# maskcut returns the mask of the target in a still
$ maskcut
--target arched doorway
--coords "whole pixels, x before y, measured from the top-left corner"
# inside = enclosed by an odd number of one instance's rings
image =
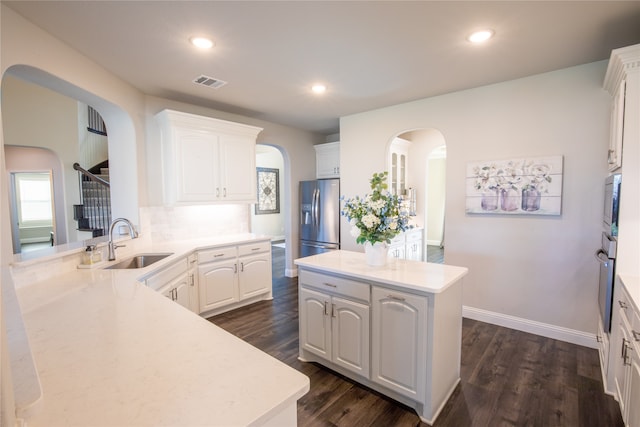
[[[252,233],[272,236],[273,269],[272,273],[274,277],[285,277],[286,256],[291,256],[289,221],[286,219],[291,217],[290,197],[288,193],[289,183],[286,153],[281,147],[264,144],[256,144],[256,153],[257,183],[258,202],[250,212],[250,225]]]
[[[409,198],[413,193],[415,200],[415,212],[412,223],[418,227],[424,227],[423,244],[424,261],[443,263],[444,259],[445,188],[446,184],[445,176],[446,162],[446,144],[443,134],[435,128],[423,128],[400,132],[389,141],[387,152],[387,168],[390,172],[390,180],[396,179],[397,183],[389,182],[389,189],[396,188],[398,193]],[[396,155],[394,167],[394,152]],[[394,179],[394,169],[397,175]]]

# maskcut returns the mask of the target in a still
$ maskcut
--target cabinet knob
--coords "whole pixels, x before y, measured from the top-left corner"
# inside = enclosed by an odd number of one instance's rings
[[[619,300],[619,305],[621,308],[626,310],[628,307],[626,302]]]

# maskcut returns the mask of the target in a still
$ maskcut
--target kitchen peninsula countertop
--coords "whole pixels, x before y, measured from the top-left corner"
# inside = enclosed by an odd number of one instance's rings
[[[126,242],[132,249],[125,252],[118,248],[118,260],[101,266],[108,266],[139,252],[175,252],[172,256],[143,269],[131,270],[80,269],[25,283],[16,282],[16,293],[21,307],[24,324],[42,388],[42,398],[36,410],[29,411],[26,421],[29,426],[62,425],[68,426],[225,425],[261,425],[291,406],[309,390],[309,378],[145,286],[138,280],[197,249],[269,239],[264,237],[247,235],[215,239],[151,244]]]

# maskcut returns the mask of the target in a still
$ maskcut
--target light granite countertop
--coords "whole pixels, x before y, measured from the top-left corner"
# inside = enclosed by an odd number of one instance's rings
[[[309,390],[309,378],[145,286],[140,279],[196,249],[263,240],[260,236],[247,235],[203,240],[154,244],[132,244],[129,252],[118,253],[118,262],[136,252],[170,251],[173,255],[149,267],[137,270],[78,269],[52,275],[45,279],[16,284],[16,293],[42,392],[41,399],[25,420],[29,426],[85,426],[218,425],[229,426],[262,424],[286,407],[292,405]]]
[[[378,282],[404,289],[408,289],[422,293],[438,293],[442,292],[459,279],[466,275],[468,271],[467,267],[462,267],[398,259],[389,256],[387,264],[383,266],[375,267],[367,265],[364,254],[357,252],[338,250],[298,259],[293,262],[300,267],[338,274],[344,274],[365,280]]]
[[[619,275],[618,278],[622,282],[634,305],[634,310],[640,313],[640,277],[627,275]]]

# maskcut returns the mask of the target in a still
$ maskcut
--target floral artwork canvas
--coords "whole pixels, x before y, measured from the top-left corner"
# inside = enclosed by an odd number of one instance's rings
[[[561,215],[563,160],[563,156],[547,157],[524,158],[495,161],[474,162],[467,165],[466,180],[466,212],[473,214],[490,214]]]

